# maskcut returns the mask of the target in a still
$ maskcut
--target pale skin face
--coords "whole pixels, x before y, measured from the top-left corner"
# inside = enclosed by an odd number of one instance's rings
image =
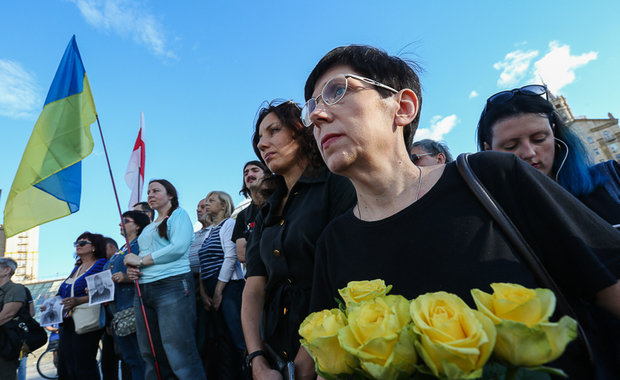
[[[166,214],[159,210],[166,210],[171,206],[171,202],[172,196],[168,195],[163,185],[158,182],[151,182],[148,187],[147,194],[148,203],[151,208],[158,211],[158,215]]]
[[[547,117],[530,113],[516,116],[501,120],[492,126],[493,138],[490,146],[485,142],[485,150],[492,150],[504,152],[513,153],[546,175],[553,178],[552,170],[554,161],[555,151],[554,133]]]
[[[76,254],[80,257],[82,257],[90,254],[94,254],[94,246],[90,243],[83,246],[78,245],[76,248]],[[84,241],[89,240],[84,237],[77,239],[77,241]]]
[[[441,153],[434,156],[430,155],[421,156],[417,161],[413,162],[418,166],[422,167],[427,166],[432,166],[441,164],[445,164],[445,155]],[[425,150],[418,146],[412,148],[411,152],[412,156],[414,154],[420,155],[427,154]]]
[[[127,237],[130,238],[136,237],[139,229],[133,219],[126,217],[123,218],[126,220],[125,224],[125,228],[127,233]],[[125,237],[125,235],[122,228],[122,224],[120,222],[119,225],[121,228],[121,235]]]
[[[252,191],[258,188],[262,182],[263,178],[264,178],[264,174],[263,170],[259,167],[255,165],[249,164],[244,169],[244,182],[246,187],[251,191]]]
[[[393,100],[399,100],[403,95],[402,91],[387,98],[382,98],[375,86],[365,83],[353,78],[347,78],[348,87],[345,96],[336,104],[329,106],[320,100],[316,108],[310,116],[314,126],[314,135],[322,155],[330,170],[335,173],[344,174],[353,163],[364,165],[371,164],[378,159],[378,152],[393,152],[394,146],[404,145],[402,134],[393,133],[401,122],[399,115],[399,102]],[[316,97],[320,94],[326,82],[339,73],[362,75],[346,65],[337,65],[325,72],[317,81],[312,96]],[[415,106],[417,109],[417,99],[413,93],[409,91],[415,100]]]
[[[224,208],[225,207],[224,203],[220,201],[218,196],[216,194],[212,194],[207,198],[205,200],[205,206],[207,215],[211,216],[217,220],[221,219],[225,211]]]
[[[201,221],[205,214],[205,200],[203,199],[198,203],[196,212],[197,214],[197,220]]]
[[[271,171],[277,174],[284,175],[298,164],[296,156],[299,146],[297,142],[293,137],[293,131],[283,125],[274,113],[270,113],[264,118],[259,127],[259,141],[257,146],[261,153],[261,156]]]

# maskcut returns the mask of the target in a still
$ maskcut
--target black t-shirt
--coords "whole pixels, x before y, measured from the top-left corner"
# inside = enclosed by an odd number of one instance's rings
[[[235,244],[238,239],[243,238],[247,241],[249,240],[249,237],[254,227],[254,221],[259,211],[259,209],[252,201],[249,206],[242,210],[237,216],[235,226],[233,230],[231,241],[232,240]]]
[[[349,281],[381,279],[393,287],[391,293],[411,299],[428,292],[444,291],[458,295],[472,307],[476,307],[469,291],[475,288],[491,293],[490,282],[510,282],[532,288],[536,287],[533,275],[523,264],[498,227],[462,179],[454,163],[449,163],[436,185],[416,202],[394,215],[380,221],[364,222],[356,218],[351,210],[329,224],[317,244],[315,271],[310,312],[337,307],[334,297],[339,297],[337,290],[345,287]],[[511,219],[564,292],[592,300],[597,292],[615,283],[620,274],[620,234],[565,190],[514,155],[494,152],[482,152],[469,157],[473,170]]]
[[[580,200],[589,208],[606,221],[613,225],[620,224],[620,201],[618,192],[620,185],[619,180],[620,164],[614,160],[610,166],[607,162],[598,164],[594,167],[603,172],[608,178],[608,183],[604,185],[598,186],[590,194],[582,195],[576,197]],[[615,197],[611,195],[615,192]]]
[[[328,223],[352,207],[355,202],[355,191],[349,179],[333,174],[324,168],[315,176],[309,177],[305,174],[298,180],[291,190],[281,215],[274,215],[273,211],[286,195],[287,191],[286,187],[279,188],[269,199],[260,211],[255,220],[255,227],[246,251],[247,269],[247,277],[256,276],[268,276],[267,288],[280,281],[308,283],[312,282],[316,242]]]

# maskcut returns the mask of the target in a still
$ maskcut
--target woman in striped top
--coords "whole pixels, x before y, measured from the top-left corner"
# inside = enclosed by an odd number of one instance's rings
[[[245,282],[240,264],[237,259],[235,243],[231,240],[235,222],[231,217],[234,206],[231,196],[223,191],[211,191],[205,199],[206,214],[213,218],[213,228],[209,236],[203,244],[198,253],[201,265],[201,296],[206,307],[210,309],[217,335],[218,344],[222,349],[218,350],[219,359],[213,361],[217,364],[218,378],[243,378],[242,372],[242,360],[245,349],[245,341],[243,335],[240,316],[242,295]]]

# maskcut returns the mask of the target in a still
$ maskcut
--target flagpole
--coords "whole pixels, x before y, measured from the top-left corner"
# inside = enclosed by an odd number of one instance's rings
[[[147,333],[153,357],[158,379],[161,380],[161,376],[157,359],[152,337],[140,289],[138,280],[134,280],[134,284],[140,301],[141,309],[145,323]],[[120,204],[111,167],[99,119],[97,114],[96,118],[102,141],[102,144],[107,162],[108,167],[117,205],[123,231],[125,231],[125,224],[123,218]],[[129,241],[126,232],[124,235],[128,254],[131,253]]]

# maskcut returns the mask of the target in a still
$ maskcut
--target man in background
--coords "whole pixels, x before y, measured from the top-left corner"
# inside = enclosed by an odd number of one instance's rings
[[[27,301],[26,291],[24,285],[12,283],[11,279],[14,274],[18,264],[12,258],[4,257],[0,257],[0,327],[13,319],[20,309]],[[19,362],[18,358],[12,359],[7,359],[0,356],[0,380],[15,380],[17,375],[17,370],[19,366]]]
[[[428,139],[424,139],[413,143],[411,154],[411,159],[414,164],[420,167],[427,166],[431,166],[449,163],[454,160],[445,142],[443,141],[436,141]]]
[[[141,202],[137,203],[133,206],[132,211],[139,211],[144,213],[148,215],[151,222],[152,222],[154,217],[154,213],[153,209],[149,206],[148,202]]]
[[[236,243],[236,251],[239,262],[245,264],[245,253],[248,239],[254,227],[254,221],[265,200],[260,194],[261,185],[263,184],[263,180],[271,176],[270,170],[261,162],[257,160],[253,160],[246,163],[243,169],[243,186],[239,193],[252,200],[249,206],[247,207],[238,214],[232,236],[232,241]]]

